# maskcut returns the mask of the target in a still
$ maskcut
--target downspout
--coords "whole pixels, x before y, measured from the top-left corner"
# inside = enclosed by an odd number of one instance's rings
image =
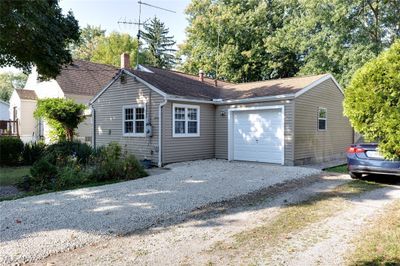
[[[92,113],[92,122],[93,126],[92,131],[92,146],[95,150],[96,148],[96,114],[95,110],[96,111],[93,106],[94,105],[91,105]]]
[[[159,145],[158,152],[158,167],[162,167],[162,133],[163,135],[162,126],[162,107],[167,103],[167,99],[165,97],[164,100],[159,106],[159,126],[159,134],[158,147]]]

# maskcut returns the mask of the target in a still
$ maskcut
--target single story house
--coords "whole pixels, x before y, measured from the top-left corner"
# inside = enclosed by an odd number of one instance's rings
[[[63,68],[57,78],[44,81],[39,80],[37,72],[35,70],[29,75],[24,89],[15,89],[12,94],[10,101],[9,113],[12,120],[18,119],[18,125],[19,135],[22,141],[27,142],[36,141],[43,138],[47,143],[51,141],[49,136],[50,128],[46,122],[41,120],[37,121],[33,114],[36,108],[37,99],[52,98],[67,98],[72,99],[76,102],[88,105],[91,98],[98,93],[99,90],[108,84],[109,80],[115,75],[117,68],[107,65],[94,63],[82,60],[74,60],[73,63]],[[79,126],[77,130],[77,140],[92,144],[92,122],[90,117],[87,117]]]
[[[95,146],[101,146],[113,141],[121,144],[124,149],[142,159],[148,159],[159,166],[170,163],[184,161],[212,158],[273,163],[285,165],[299,165],[344,157],[345,147],[353,142],[353,131],[347,118],[343,116],[342,102],[344,97],[342,89],[332,75],[327,74],[235,84],[206,78],[203,73],[195,76],[169,70],[140,66],[136,69],[129,69],[129,57],[123,53],[121,57],[121,68],[117,74],[91,101],[93,120],[93,142]]]

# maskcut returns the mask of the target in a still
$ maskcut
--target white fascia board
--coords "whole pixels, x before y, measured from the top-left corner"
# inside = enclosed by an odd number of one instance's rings
[[[168,96],[167,95],[166,93],[159,89],[147,82],[135,75],[129,71],[128,71],[124,69],[121,71],[123,72],[132,77],[133,77],[157,93],[164,97]]]
[[[344,92],[343,90],[334,77],[330,74],[327,74],[325,75],[319,79],[313,82],[301,90],[299,91],[295,94],[295,98],[296,98],[305,93],[311,89],[315,87],[325,81],[329,79],[333,79],[332,80],[344,96]]]
[[[294,98],[294,94],[286,94],[284,95],[258,97],[245,99],[229,100],[222,100],[214,101],[200,100],[183,98],[169,95],[166,99],[172,101],[190,102],[199,103],[204,103],[218,105],[240,104],[241,103],[261,102],[266,101],[275,101],[292,99]]]
[[[231,100],[222,100],[224,101],[213,102],[214,104],[219,105],[235,104],[246,103],[257,102],[272,101],[289,100],[294,98],[296,96],[293,94],[285,94],[283,95],[269,96],[261,97],[249,98],[245,99]]]
[[[167,95],[166,99],[170,101],[186,102],[197,103],[198,103],[214,104],[216,103],[210,100],[202,100],[192,99],[184,98],[177,96]]]

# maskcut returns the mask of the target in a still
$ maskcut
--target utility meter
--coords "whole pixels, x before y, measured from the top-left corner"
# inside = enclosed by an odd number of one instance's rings
[[[152,137],[152,126],[150,122],[147,122],[146,125],[146,129],[145,134],[146,132],[146,137]]]

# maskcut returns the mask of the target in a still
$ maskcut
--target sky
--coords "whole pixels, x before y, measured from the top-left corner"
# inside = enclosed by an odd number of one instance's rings
[[[137,0],[61,0],[59,4],[65,13],[71,9],[81,28],[85,27],[88,24],[98,26],[99,25],[109,33],[115,31],[126,33],[136,36],[138,29],[136,25],[123,25],[116,22],[123,20],[138,22],[139,5]],[[143,5],[142,6],[142,21],[157,16],[170,30],[170,34],[174,36],[178,44],[183,42],[185,38],[185,29],[188,24],[185,16],[184,11],[190,0],[142,0],[143,2],[175,11],[177,13],[173,13]]]
[[[138,0],[60,0],[59,4],[65,14],[71,9],[81,28],[85,28],[88,25],[100,26],[109,33],[113,31],[130,34],[136,36],[138,29],[136,25],[128,25],[118,24],[117,22],[122,20],[137,22],[138,20],[139,9]],[[157,16],[170,30],[170,35],[173,35],[178,45],[185,40],[185,29],[188,24],[184,11],[191,0],[142,0],[142,2],[168,9],[175,11],[176,13],[169,12],[142,5],[141,21]],[[19,71],[13,68],[2,68],[0,72],[10,71],[14,72]]]

